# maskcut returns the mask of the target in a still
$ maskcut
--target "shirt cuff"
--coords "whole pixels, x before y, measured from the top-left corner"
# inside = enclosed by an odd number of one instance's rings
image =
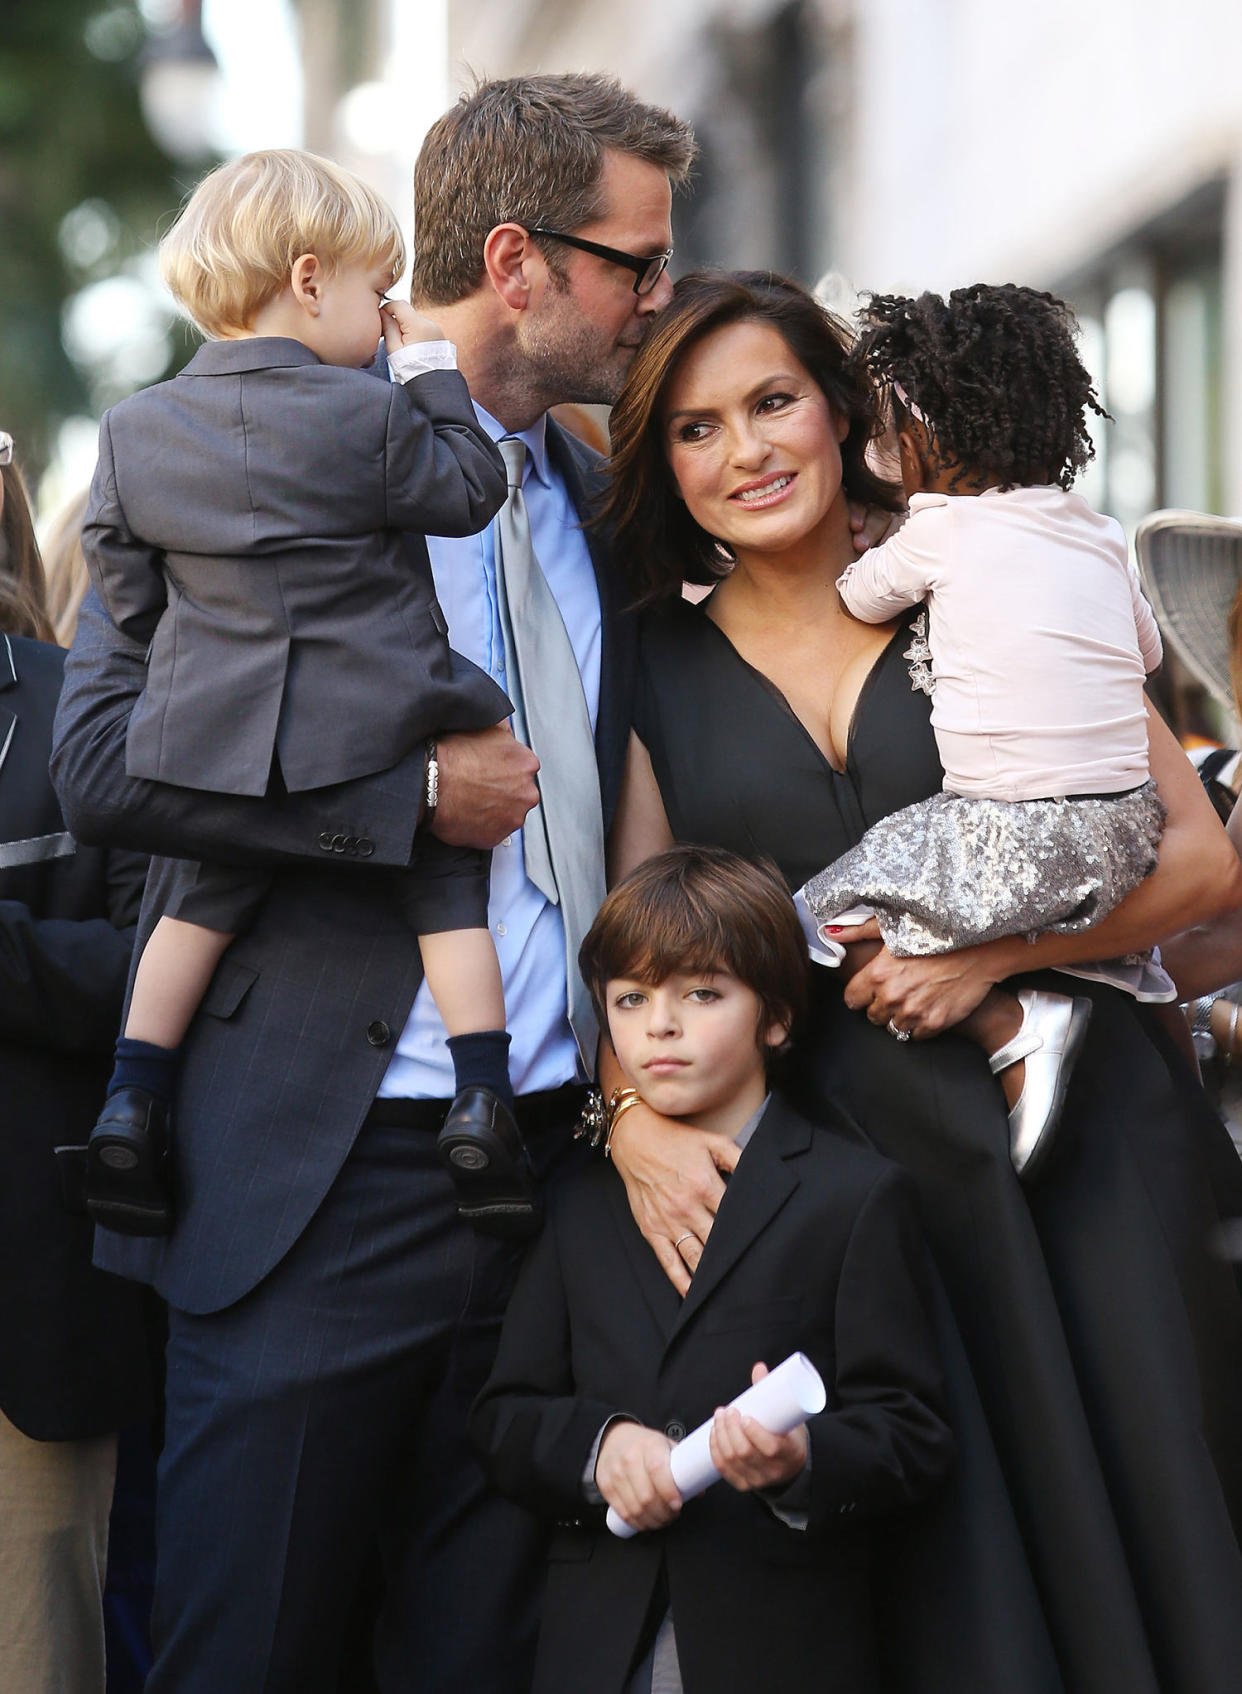
[[[806,1462],[801,1471],[787,1484],[779,1490],[758,1490],[759,1496],[770,1511],[789,1528],[805,1532],[808,1526],[811,1497],[811,1447],[808,1439]]]
[[[595,1481],[595,1471],[599,1453],[604,1437],[612,1426],[621,1421],[639,1421],[626,1414],[618,1413],[608,1418],[600,1428],[591,1447],[582,1475],[582,1491],[587,1504],[594,1506],[603,1506],[606,1502]]]
[[[403,384],[417,376],[433,370],[457,370],[457,352],[455,344],[446,340],[431,340],[404,345],[388,355],[388,365],[392,380]]]

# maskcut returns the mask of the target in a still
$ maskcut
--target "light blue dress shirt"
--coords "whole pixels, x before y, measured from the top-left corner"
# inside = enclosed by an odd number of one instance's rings
[[[520,830],[492,852],[489,924],[501,965],[511,1045],[510,1074],[518,1094],[550,1089],[583,1077],[568,1019],[564,934],[560,912],[526,879]],[[593,730],[598,718],[601,658],[601,613],[594,573],[578,515],[559,476],[548,461],[545,417],[518,436],[527,446],[524,492],[535,552],[563,617],[581,675]],[[447,619],[451,645],[506,688],[506,668],[498,602],[493,524],[478,536],[460,539],[426,538],[438,596]],[[453,1072],[442,1023],[425,982],[419,991],[378,1093],[381,1097],[449,1099],[453,1093]],[[477,404],[479,421],[494,441],[509,433]]]

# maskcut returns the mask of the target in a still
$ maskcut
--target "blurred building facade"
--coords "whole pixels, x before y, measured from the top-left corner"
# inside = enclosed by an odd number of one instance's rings
[[[1083,493],[1127,524],[1162,504],[1242,513],[1242,10],[1234,0],[1184,0],[1174,13],[1150,0],[1051,0],[1039,7],[997,6],[993,0],[676,0],[630,0],[625,9],[587,0],[449,0],[449,61],[454,75],[609,67],[626,83],[693,121],[704,151],[694,197],[675,214],[679,264],[773,265],[812,284],[827,274],[827,298],[848,305],[854,290],[942,291],[974,280],[1012,280],[1055,289],[1073,301],[1084,326],[1084,353],[1115,423],[1102,429]]]
[[[942,290],[972,280],[1018,280],[1057,289],[1071,297],[1084,321],[1087,353],[1117,424],[1108,430],[1092,495],[1129,524],[1160,503],[1242,512],[1242,11],[1233,0],[1186,0],[1173,16],[1150,0],[1053,0],[1039,8],[999,7],[985,0],[662,0],[632,0],[624,10],[589,0],[450,0],[449,53],[454,73],[607,66],[647,96],[670,104],[694,122],[704,150],[697,191],[678,219],[679,262],[777,266],[813,283],[827,271],[858,289]]]

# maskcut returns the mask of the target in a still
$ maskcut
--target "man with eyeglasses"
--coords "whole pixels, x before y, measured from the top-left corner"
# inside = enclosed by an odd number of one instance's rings
[[[675,250],[671,247],[653,256],[644,257],[560,231],[538,226],[527,231],[531,235],[556,241],[580,251],[590,253],[631,271],[635,277],[633,291],[636,295],[643,296],[651,293],[671,261]]]
[[[161,1471],[153,1694],[338,1694],[347,1670],[349,1615],[368,1567],[384,1571],[373,1635],[379,1689],[518,1694],[528,1686],[539,1565],[532,1520],[489,1492],[463,1434],[469,1405],[488,1372],[518,1256],[512,1243],[480,1234],[457,1217],[457,1193],[434,1150],[451,1084],[442,1029],[377,867],[407,862],[417,830],[493,851],[490,921],[504,973],[518,1126],[541,1177],[566,1154],[594,1056],[594,1032],[577,994],[576,924],[602,878],[602,834],[619,789],[628,732],[634,637],[598,543],[583,530],[595,457],[545,415],[557,402],[612,402],[653,316],[670,300],[671,190],[686,178],[695,148],[687,126],[601,76],[565,75],[483,83],[433,126],[416,166],[414,302],[443,326],[447,340],[427,356],[460,364],[482,419],[511,466],[511,504],[488,532],[428,545],[452,642],[506,686],[544,766],[504,728],[444,738],[391,772],[334,790],[248,801],[163,788],[124,775],[124,727],[143,678],[143,658],[87,598],[71,663],[55,769],[73,829],[168,855],[285,865],[261,914],[221,965],[187,1043],[174,1124],[180,1215],[171,1237],[145,1241],[100,1233],[99,1262],[154,1284],[170,1303],[166,1442]],[[179,872],[169,861],[156,867],[143,913],[147,933]]]

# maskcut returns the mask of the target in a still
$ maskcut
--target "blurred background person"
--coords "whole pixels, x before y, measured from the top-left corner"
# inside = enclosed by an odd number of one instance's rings
[[[1242,809],[1237,803],[1239,756],[1237,729],[1242,710],[1242,521],[1189,511],[1167,510],[1153,513],[1137,527],[1136,548],[1144,585],[1172,648],[1222,711],[1233,744],[1192,752],[1205,787],[1225,822],[1228,835],[1242,858]],[[1195,1050],[1206,1089],[1222,1113],[1236,1143],[1242,1146],[1242,912],[1242,908],[1162,943],[1162,960],[1175,980],[1190,1021]]]
[[[103,1595],[119,1430],[145,1421],[153,1406],[149,1311],[142,1290],[91,1266],[92,1225],[66,1207],[62,1182],[71,1183],[75,1166],[62,1150],[84,1142],[101,1102],[120,1014],[146,863],[138,854],[78,848],[66,831],[46,770],[65,654],[51,643],[43,570],[11,436],[0,432],[0,1688],[7,1694],[102,1694],[105,1672]]]
[[[3,629],[6,634],[43,641],[53,640],[52,625],[46,609],[46,585],[43,565],[36,537],[24,480],[14,458],[14,440],[7,431],[0,431],[0,593],[3,597]]]
[[[90,489],[85,488],[64,503],[53,515],[45,531],[41,550],[46,581],[46,604],[56,644],[67,649],[71,646],[77,625],[78,611],[89,581],[86,563],[81,544],[81,535]]]

